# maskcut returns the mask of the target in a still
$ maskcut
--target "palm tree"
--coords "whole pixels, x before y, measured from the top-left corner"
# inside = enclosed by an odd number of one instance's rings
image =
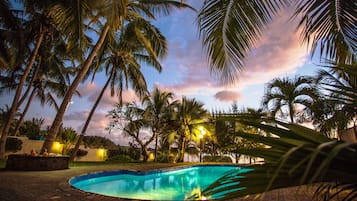
[[[110,30],[121,31],[125,23],[135,19],[142,19],[144,16],[150,19],[155,19],[155,14],[168,14],[174,8],[187,8],[187,5],[176,1],[161,0],[159,1],[131,1],[127,0],[113,1],[107,0],[109,1],[95,2],[100,5],[93,5],[91,0],[90,2],[81,0],[76,1],[72,1],[75,9],[69,9],[65,6],[54,9],[58,15],[56,17],[62,20],[60,25],[65,30],[76,30],[83,34],[83,30],[79,30],[76,28],[86,20],[90,21],[95,20],[101,29],[99,32],[99,37],[94,46],[90,49],[87,57],[83,62],[80,69],[68,90],[49,130],[48,135],[42,147],[41,151],[42,153],[45,149],[50,150],[64,116],[67,106],[71,99],[76,89],[87,73],[94,59],[102,48],[105,41]],[[82,11],[74,15],[72,11]],[[105,25],[101,25],[101,24],[104,20]],[[86,17],[81,15],[86,14]],[[75,17],[80,16],[80,19]],[[144,44],[149,45],[149,43],[145,43]],[[91,8],[88,11],[87,8]]]
[[[145,117],[148,121],[152,132],[155,137],[155,145],[154,160],[157,161],[158,141],[159,137],[166,132],[167,128],[167,124],[169,123],[170,117],[169,109],[176,103],[172,101],[174,93],[168,92],[162,92],[157,88],[155,88],[151,95],[145,96],[142,102],[145,108]]]
[[[311,112],[313,117],[312,120],[317,125],[321,132],[328,134],[332,129],[344,130],[349,124],[353,123],[354,132],[357,138],[356,124],[357,110],[357,67],[356,63],[350,64],[352,65],[331,63],[329,66],[325,66],[330,70],[320,70],[316,78],[318,85],[321,89],[320,90],[325,92],[323,96],[313,105],[313,109]]]
[[[271,112],[273,117],[280,111],[282,116],[283,115],[287,114],[290,118],[290,122],[294,123],[294,117],[297,112],[297,105],[301,105],[307,108],[311,105],[314,99],[317,95],[315,89],[313,85],[314,81],[311,77],[302,76],[300,77],[295,77],[295,79],[283,78],[277,78],[271,81],[267,86],[266,93],[263,99],[263,107],[267,108]],[[288,107],[287,108],[288,113],[284,112],[284,107]]]
[[[221,74],[224,81],[233,81],[239,77],[237,71],[242,70],[247,53],[251,50],[260,37],[264,32],[264,28],[271,22],[278,12],[286,8],[290,5],[294,6],[295,11],[292,13],[292,17],[301,19],[297,27],[302,29],[302,42],[311,47],[311,54],[319,54],[320,58],[329,58],[340,63],[349,63],[353,60],[356,60],[356,53],[357,47],[356,40],[357,36],[356,27],[357,5],[354,0],[326,0],[318,1],[314,0],[310,1],[300,0],[296,1],[286,0],[257,1],[245,0],[234,1],[230,0],[206,0],[203,5],[198,17],[198,23],[203,43],[206,47],[210,62],[210,66],[213,71]]]
[[[158,30],[149,23],[142,20],[139,21],[133,21],[126,25],[123,30],[118,42],[115,46],[109,49],[109,56],[104,59],[104,64],[108,78],[100,93],[89,114],[81,132],[80,136],[72,153],[71,160],[74,159],[85,134],[92,117],[105,91],[110,83],[111,89],[111,95],[114,96],[115,86],[117,86],[120,104],[122,104],[122,91],[124,87],[128,88],[129,82],[139,96],[142,97],[147,93],[147,87],[145,78],[140,69],[141,65],[139,64],[147,64],[148,66],[152,66],[160,72],[162,68],[157,58],[162,58],[166,53],[166,43],[165,39]],[[141,43],[144,41],[138,38],[143,37],[148,41],[153,44],[147,47]],[[149,49],[145,49],[156,46],[156,49],[151,48]],[[138,36],[137,33],[141,33]]]
[[[31,40],[30,44],[34,46],[31,50],[28,56],[29,57],[22,61],[21,65],[25,65],[24,70],[18,85],[13,99],[11,108],[7,119],[1,133],[2,133],[0,141],[0,158],[4,158],[5,146],[6,138],[9,132],[10,126],[10,121],[13,117],[17,111],[20,97],[22,93],[23,88],[34,64],[39,50],[42,43],[47,33],[48,35],[51,31],[55,30],[53,19],[49,17],[49,13],[53,4],[52,1],[41,2],[28,0],[24,4],[24,9],[30,14],[23,18],[25,22],[21,27],[20,32],[28,31],[27,37]],[[26,47],[19,47],[24,49]]]
[[[67,51],[64,47],[65,45],[61,39],[57,37],[54,38],[50,37],[46,37],[39,51],[38,60],[35,68],[30,76],[31,78],[27,85],[28,85],[26,90],[20,100],[18,106],[20,107],[27,97],[27,102],[24,108],[21,116],[19,120],[15,129],[14,134],[18,131],[18,129],[24,118],[30,106],[35,95],[40,99],[42,105],[48,104],[51,105],[55,105],[57,111],[58,107],[55,98],[56,97],[60,98],[64,96],[70,82],[70,75],[73,73],[71,68],[65,65],[65,60],[67,55]],[[29,97],[25,94],[31,91]]]
[[[176,130],[176,135],[179,153],[178,162],[184,162],[184,157],[185,151],[187,147],[193,136],[193,130],[197,127],[196,125],[204,123],[207,119],[209,115],[207,111],[203,108],[203,104],[199,102],[194,99],[189,99],[183,96],[181,102],[177,103],[175,111],[176,111],[175,118],[175,122],[178,127]]]

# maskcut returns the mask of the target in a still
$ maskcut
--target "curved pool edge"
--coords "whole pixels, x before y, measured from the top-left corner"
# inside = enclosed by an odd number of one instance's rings
[[[71,177],[68,181],[69,184],[73,187],[77,189],[79,189],[72,185],[71,181],[77,179],[77,180],[81,179],[81,180],[94,178],[100,176],[110,176],[121,173],[121,174],[142,175],[147,175],[157,173],[162,173],[182,169],[195,167],[206,166],[223,166],[242,167],[246,167],[238,164],[195,164],[193,165],[186,165],[171,167],[148,170],[143,171],[141,170],[128,169],[112,170],[101,171],[95,172],[87,173],[80,175]]]
[[[214,163],[209,163],[207,164],[184,164],[176,166],[170,167],[158,167],[153,169],[149,168],[148,170],[126,169],[112,170],[107,170],[94,172],[90,172],[86,173],[76,176],[71,177],[68,181],[69,186],[79,192],[87,194],[117,199],[120,200],[142,200],[144,201],[153,199],[137,198],[133,198],[121,197],[93,192],[84,190],[73,185],[77,182],[80,182],[87,179],[91,179],[101,177],[111,176],[121,174],[133,175],[138,176],[142,176],[159,173],[163,173],[177,170],[197,167],[216,166],[227,166],[241,168],[249,168],[249,166],[243,164],[221,163],[220,164]]]

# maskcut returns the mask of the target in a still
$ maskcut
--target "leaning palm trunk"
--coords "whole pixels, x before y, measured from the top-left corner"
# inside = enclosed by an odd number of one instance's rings
[[[105,25],[98,40],[96,44],[93,48],[91,52],[84,63],[82,68],[78,73],[75,79],[69,88],[58,111],[46,138],[41,150],[41,154],[42,153],[46,150],[50,151],[53,143],[56,138],[58,131],[59,128],[63,120],[64,114],[70,101],[76,90],[78,86],[85,76],[89,69],[95,57],[104,43],[106,37],[109,30],[109,25]]]
[[[0,146],[0,159],[4,159],[5,149],[6,139],[10,129],[11,121],[15,114],[18,108],[19,101],[22,91],[23,88],[27,78],[29,75],[34,63],[40,47],[44,37],[45,30],[42,30],[39,35],[36,42],[36,45],[32,53],[28,63],[22,76],[19,84],[15,94],[9,114],[6,120],[3,128],[1,133]]]
[[[28,110],[31,104],[35,94],[36,90],[36,88],[33,88],[33,89],[28,100],[26,105],[20,117],[20,119],[19,119],[13,132],[13,133],[15,136],[18,131],[21,125]]]
[[[91,110],[83,127],[80,135],[77,141],[69,161],[73,161],[75,158],[79,149],[79,147],[81,144],[84,138],[84,136],[86,132],[93,115],[102,98],[105,91],[109,85],[112,75],[114,71],[113,70],[111,74],[108,78],[100,93]]]

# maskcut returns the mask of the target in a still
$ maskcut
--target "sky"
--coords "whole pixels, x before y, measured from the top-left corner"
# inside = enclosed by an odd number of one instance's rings
[[[314,75],[318,68],[315,62],[311,60],[306,45],[302,45],[300,33],[297,29],[297,21],[290,20],[291,12],[287,11],[281,12],[265,30],[261,38],[246,58],[243,72],[239,73],[239,82],[232,84],[226,84],[221,82],[218,75],[210,72],[204,48],[198,34],[198,27],[196,22],[197,12],[186,10],[179,10],[166,17],[161,17],[154,23],[168,40],[168,56],[162,60],[163,71],[159,73],[151,67],[143,66],[143,72],[150,90],[156,87],[162,90],[167,90],[175,93],[175,98],[179,99],[183,96],[190,98],[194,98],[203,104],[208,111],[220,110],[229,111],[232,103],[236,102],[239,108],[259,108],[263,97],[266,83],[277,77],[304,75]],[[93,83],[87,82],[81,85],[78,89],[82,97],[74,97],[66,112],[64,119],[64,127],[71,127],[80,132],[88,114],[101,88],[104,84],[105,76],[99,74]],[[107,90],[90,124],[87,134],[108,137],[118,144],[127,145],[128,140],[124,138],[120,131],[114,131],[109,134],[105,129],[109,123],[109,119],[105,117],[117,101],[117,97],[110,97],[110,92]],[[47,106],[41,107],[37,101],[30,109],[26,118],[30,119],[33,117],[45,119],[45,125],[50,125],[55,115],[55,110]],[[123,92],[124,101],[138,101],[137,97],[131,89]],[[0,98],[1,102],[0,107],[11,103],[11,94]],[[201,1],[192,0],[187,2],[199,10]]]

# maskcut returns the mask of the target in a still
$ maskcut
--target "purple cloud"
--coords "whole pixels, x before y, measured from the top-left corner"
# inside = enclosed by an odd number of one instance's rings
[[[221,91],[215,94],[214,97],[219,100],[225,102],[231,102],[238,101],[240,97],[240,94],[238,92],[230,91],[224,90],[226,91]]]

